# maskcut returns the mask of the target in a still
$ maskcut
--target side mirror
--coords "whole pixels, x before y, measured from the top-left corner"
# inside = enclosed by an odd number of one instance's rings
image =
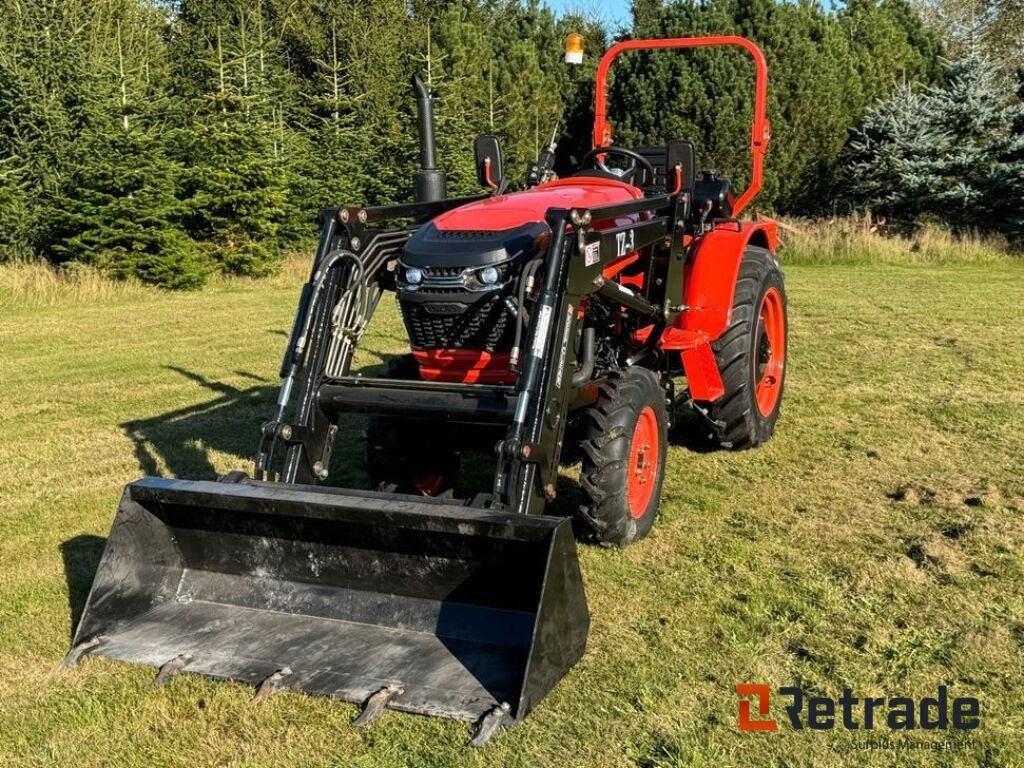
[[[477,138],[474,145],[475,160],[478,182],[483,187],[496,190],[504,177],[502,153],[500,143],[497,137],[490,135],[485,135]]]
[[[666,183],[667,191],[674,194],[688,192],[692,197],[696,180],[696,169],[695,150],[692,142],[685,140],[672,140],[667,143],[666,150],[666,166],[667,176]]]

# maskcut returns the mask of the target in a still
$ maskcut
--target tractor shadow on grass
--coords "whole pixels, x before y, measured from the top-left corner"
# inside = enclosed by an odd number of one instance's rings
[[[198,402],[155,416],[129,421],[120,425],[133,444],[141,475],[206,480],[215,479],[222,473],[215,465],[214,454],[227,454],[238,458],[233,467],[252,472],[252,454],[256,446],[261,424],[272,416],[279,385],[245,372],[236,373],[255,382],[252,386],[238,387],[208,379],[199,374],[169,365],[169,370],[199,384],[213,395]],[[106,538],[92,535],[79,535],[60,543],[68,595],[71,637],[76,631],[106,543]],[[334,479],[342,484],[362,471],[363,429],[360,419],[352,417],[353,424],[340,428],[334,451],[336,463],[349,466],[348,471],[339,472]],[[379,366],[366,366],[362,371],[368,375]]]
[[[669,445],[681,447],[693,453],[709,453],[718,452],[723,449],[711,439],[711,431],[707,423],[691,408],[684,406],[675,407],[673,423],[668,435]]]
[[[210,456],[212,451],[238,455],[241,467],[254,448],[260,424],[272,413],[277,387],[249,374],[240,374],[259,382],[250,387],[240,388],[208,380],[200,375],[178,368],[168,367],[173,371],[199,384],[214,394],[212,398],[156,416],[122,423],[121,427],[132,440],[142,475],[213,479],[218,475]],[[106,542],[105,538],[92,535],[79,535],[64,541],[60,546],[68,592],[71,637],[77,629]]]
[[[237,458],[228,469],[241,469],[251,474],[253,452],[256,448],[261,424],[273,415],[279,384],[241,371],[235,373],[253,380],[253,386],[240,387],[212,380],[188,370],[168,365],[168,370],[186,378],[212,393],[212,397],[156,416],[124,422],[121,427],[132,440],[141,475],[201,480],[215,479],[225,471],[222,458],[219,470],[214,457],[228,455]],[[370,488],[364,465],[366,417],[358,414],[342,415],[333,450],[328,485],[356,488]],[[487,450],[466,453],[456,490],[466,498],[471,498],[475,491],[489,488],[493,478],[493,458]],[[548,510],[555,515],[571,515],[580,505],[582,497],[577,480],[561,475],[558,481],[558,497]],[[353,372],[368,376],[381,375],[395,356],[375,352],[382,362],[362,366]]]
[[[87,534],[73,537],[61,543],[60,548],[64,569],[67,588],[70,620],[70,636],[73,638],[78,626],[106,542],[105,538]]]
[[[211,457],[211,453],[227,453],[243,459],[251,456],[257,442],[260,425],[272,414],[278,386],[246,372],[236,372],[258,383],[243,388],[207,379],[199,374],[169,365],[170,370],[198,384],[213,394],[211,398],[151,417],[122,423],[121,427],[133,441],[135,454],[143,474],[150,476],[164,476],[195,479],[215,479],[218,474]]]
[[[213,395],[209,398],[156,416],[124,422],[120,426],[133,442],[142,475],[202,480],[215,479],[225,471],[222,459],[219,470],[214,457],[226,454],[237,458],[228,469],[242,469],[251,475],[253,454],[257,446],[261,425],[273,415],[280,384],[243,371],[234,372],[253,381],[252,386],[240,387],[209,379],[196,372],[168,365],[169,370],[198,384]],[[362,488],[366,480],[363,466],[365,418],[359,415],[344,415],[333,447],[330,484]],[[377,353],[383,363],[362,366],[352,372],[364,375],[378,375],[390,356]]]

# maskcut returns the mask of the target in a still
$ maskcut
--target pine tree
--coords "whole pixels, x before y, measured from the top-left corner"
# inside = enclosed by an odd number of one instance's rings
[[[976,53],[952,64],[945,85],[930,90],[928,115],[931,123],[944,129],[948,137],[935,171],[943,182],[933,202],[933,211],[959,227],[993,228],[1019,238],[1024,232],[1024,135],[1019,131],[1024,119],[1024,105],[1014,92],[1012,82],[991,62]]]
[[[920,17],[906,0],[849,0],[838,14],[838,21],[848,37],[867,106],[887,97],[898,83],[934,83],[941,79],[942,69],[940,57],[942,49],[938,35],[924,25]]]
[[[903,85],[884,103],[868,112],[852,133],[846,153],[848,196],[853,203],[904,221],[912,220],[931,210],[932,202],[941,189],[942,181],[937,174],[939,158],[945,149],[949,137],[930,121],[928,98]]]
[[[27,196],[27,189],[17,157],[0,159],[0,262],[24,256],[28,253],[25,228],[28,211]]]
[[[869,113],[854,131],[848,151],[851,195],[859,204],[910,222],[925,215],[935,217],[957,228],[997,230],[1018,238],[1024,233],[1024,200],[1020,193],[1024,180],[1024,106],[1010,83],[991,63],[979,56],[971,56],[952,64],[945,84],[917,93],[903,86],[890,99]]]
[[[69,197],[52,230],[57,240],[52,249],[57,261],[72,261],[92,265],[118,278],[134,277],[168,288],[194,288],[202,284],[210,270],[200,259],[196,246],[180,227],[185,208],[178,198],[177,182],[181,168],[167,158],[157,138],[138,129],[105,134],[90,134],[84,139],[81,165],[74,175],[72,184],[75,194]]]
[[[937,70],[939,47],[934,35],[925,29],[905,0],[853,0],[838,14],[826,12],[818,2],[778,3],[773,0],[707,0],[701,3],[665,3],[637,0],[632,7],[638,34],[654,38],[710,34],[739,34],[755,41],[765,53],[769,67],[769,113],[774,141],[767,158],[764,186],[757,205],[792,212],[821,212],[832,200],[847,131],[873,99],[889,94],[896,83],[907,78],[929,83]],[[741,188],[749,181],[749,129],[752,111],[753,80],[750,60],[741,50],[707,49],[682,53],[675,51],[627,54],[616,63],[610,110],[620,144],[658,144],[683,137],[694,142],[701,168],[715,168]]]

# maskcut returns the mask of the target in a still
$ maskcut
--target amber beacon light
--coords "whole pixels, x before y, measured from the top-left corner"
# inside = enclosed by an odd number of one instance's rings
[[[565,48],[565,62],[568,64],[577,65],[582,64],[584,51],[584,41],[583,36],[577,33],[571,33],[566,37]]]

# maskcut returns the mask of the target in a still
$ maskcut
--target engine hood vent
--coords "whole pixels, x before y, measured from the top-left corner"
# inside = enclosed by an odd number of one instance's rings
[[[427,224],[414,234],[405,245],[401,260],[404,265],[426,269],[475,267],[499,264],[515,258],[527,259],[535,255],[549,233],[547,224],[533,222],[511,229],[499,231],[473,230],[439,230],[434,223]]]

